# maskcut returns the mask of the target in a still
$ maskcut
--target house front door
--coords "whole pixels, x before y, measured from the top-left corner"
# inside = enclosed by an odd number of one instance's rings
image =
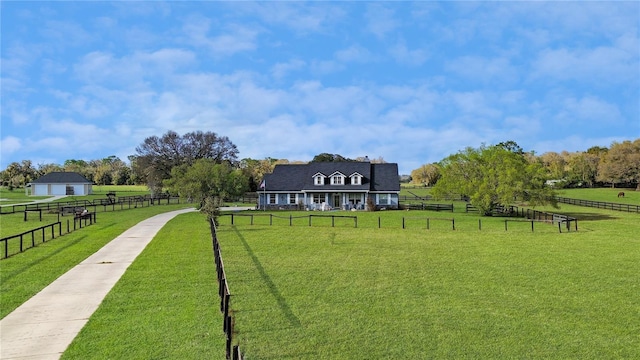
[[[333,207],[339,208],[340,206],[341,208],[341,194],[334,194],[333,197]]]

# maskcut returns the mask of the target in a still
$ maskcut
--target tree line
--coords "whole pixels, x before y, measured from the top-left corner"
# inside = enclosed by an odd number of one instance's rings
[[[584,187],[601,187],[605,186],[618,187],[635,187],[640,191],[640,138],[633,141],[613,142],[609,148],[597,146],[590,147],[584,151],[571,152],[565,151],[559,152],[547,152],[537,156],[534,151],[525,152],[513,141],[497,144],[511,151],[519,153],[528,163],[540,165],[543,170],[543,174],[548,184],[552,185],[557,188]],[[425,164],[411,172],[411,183],[418,185],[429,186],[435,185],[441,179],[443,166],[447,164],[448,158],[440,162]]]
[[[467,148],[436,163],[424,165],[411,172],[412,183],[434,187],[433,195],[442,197],[452,194],[465,195],[472,204],[488,215],[517,198],[524,199],[534,205],[554,202],[553,188],[564,186],[592,186],[606,184],[640,187],[640,139],[633,141],[614,142],[610,148],[592,147],[582,152],[550,152],[537,156],[533,151],[525,152],[514,140],[492,145],[483,145],[478,148]],[[129,164],[114,156],[98,160],[67,160],[63,165],[45,164],[34,167],[30,159],[12,163],[0,173],[2,184],[10,189],[23,186],[45,174],[56,171],[73,171],[81,174],[98,185],[146,184],[152,194],[167,192],[198,202],[203,210],[214,216],[223,199],[237,197],[248,191],[256,191],[264,175],[272,172],[276,164],[299,163],[283,159],[238,159],[238,149],[229,138],[210,132],[198,131],[180,135],[172,130],[163,135],[147,137],[136,149],[136,154],[128,156]],[[367,157],[350,159],[338,154],[323,153],[313,157],[312,162],[327,162],[362,161],[385,163],[382,157],[371,160]]]

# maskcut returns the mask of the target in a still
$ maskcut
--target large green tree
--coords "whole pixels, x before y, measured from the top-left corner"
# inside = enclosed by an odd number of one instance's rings
[[[213,132],[205,132],[199,131],[188,133],[182,136],[173,131],[169,131],[161,137],[153,136],[146,138],[142,144],[136,148],[137,154],[132,160],[137,177],[144,178],[152,193],[161,192],[163,180],[169,179],[173,168],[182,165],[190,165],[199,159],[209,159],[218,164],[225,162],[236,164],[238,151],[236,146],[227,137],[219,136]]]
[[[169,179],[164,180],[164,185],[169,192],[181,195],[180,197],[187,198],[198,203],[202,211],[213,217],[217,214],[217,207],[221,204],[223,199],[239,196],[248,190],[248,178],[241,169],[235,168],[226,162],[218,163],[213,159],[199,159],[190,164],[183,164],[173,168]]]
[[[556,205],[553,189],[545,186],[546,177],[545,170],[539,161],[529,161],[523,152],[517,148],[500,144],[491,146],[483,145],[479,148],[468,148],[456,154],[450,155],[441,162],[441,176],[432,191],[433,195],[440,198],[449,195],[463,195],[468,197],[471,204],[480,210],[484,215],[491,215],[498,206],[511,204],[517,199],[525,199],[532,206],[547,204]]]

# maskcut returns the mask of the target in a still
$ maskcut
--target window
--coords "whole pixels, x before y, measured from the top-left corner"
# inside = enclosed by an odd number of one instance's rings
[[[276,202],[276,194],[269,194],[269,204],[275,204]]]
[[[388,205],[389,203],[389,194],[378,194],[378,204],[383,205]]]
[[[352,185],[362,185],[362,175],[358,174],[360,173],[355,173],[350,176],[350,180]]]
[[[360,203],[363,195],[359,194],[350,193],[349,195],[348,193],[348,199],[350,203],[356,205]]]
[[[315,185],[324,185],[324,178],[321,176],[316,176],[315,179]]]
[[[313,202],[317,204],[324,202],[324,194],[313,194]]]
[[[342,185],[343,183],[343,177],[338,175],[334,175],[332,178],[331,183],[333,185]]]
[[[296,202],[296,194],[289,194],[289,204],[295,204]]]

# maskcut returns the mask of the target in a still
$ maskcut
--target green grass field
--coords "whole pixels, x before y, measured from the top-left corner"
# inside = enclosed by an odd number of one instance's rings
[[[332,228],[328,223],[318,227],[230,223],[222,221],[219,234],[231,293],[239,344],[249,359],[461,358],[634,358],[640,355],[639,291],[640,249],[638,215],[580,208],[565,205],[561,209],[577,214],[590,214],[590,220],[581,221],[581,231],[571,233],[516,231],[439,230],[380,228],[363,225],[374,224],[379,213],[358,213],[362,226],[355,230],[346,223]],[[402,212],[386,212],[385,220]]]
[[[211,236],[205,217],[198,213],[182,214],[169,222],[139,256],[108,295],[87,324],[63,355],[62,359],[223,359],[225,341],[222,329],[222,317],[220,313],[215,266],[213,262]]]
[[[579,217],[579,231],[558,233],[557,226],[537,222],[533,233],[528,222],[510,222],[506,232],[503,218],[482,218],[482,230],[478,230],[478,216],[456,208],[456,212],[388,211],[358,213],[358,228],[350,218],[326,218],[312,218],[313,226],[308,226],[308,218],[287,218],[310,214],[280,212],[269,227],[269,216],[255,217],[253,226],[248,217],[220,217],[219,235],[232,298],[236,336],[246,359],[481,358],[528,358],[561,359],[640,358],[640,284],[637,277],[640,272],[640,215],[566,205],[554,211]],[[137,259],[62,358],[224,358],[224,346],[209,231],[201,214],[192,213],[178,216],[167,225]],[[143,218],[184,204],[103,213],[97,224],[0,262],[2,317],[70,268]],[[451,230],[450,218],[455,218],[456,231]],[[355,215],[337,212],[322,215]],[[427,231],[425,218],[432,219]]]

